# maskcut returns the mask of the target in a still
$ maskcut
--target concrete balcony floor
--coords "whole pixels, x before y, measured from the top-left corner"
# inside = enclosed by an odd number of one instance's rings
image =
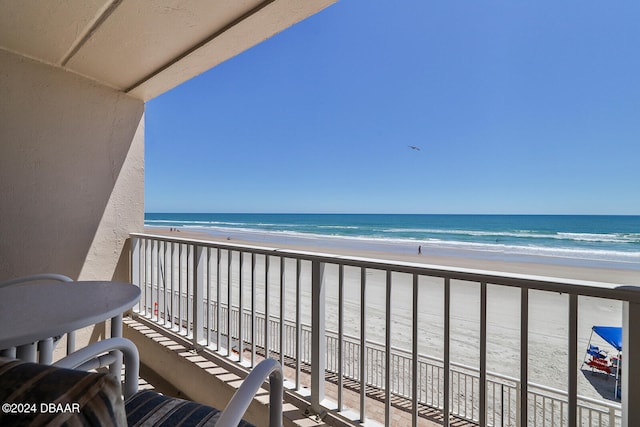
[[[134,342],[139,349],[141,358],[140,383],[141,387],[152,388],[161,393],[206,404],[218,408],[223,408],[242,382],[242,378],[247,374],[242,369],[227,362],[221,357],[209,352],[196,351],[180,336],[160,328],[141,319],[124,319],[123,335]],[[256,397],[246,414],[245,419],[259,427],[268,425],[268,391],[263,389]],[[312,427],[328,425],[308,417],[285,398],[284,411],[284,426]]]

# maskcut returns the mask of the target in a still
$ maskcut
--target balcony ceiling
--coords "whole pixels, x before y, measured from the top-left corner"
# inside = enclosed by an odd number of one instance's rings
[[[143,0],[16,0],[0,2],[0,48],[5,50],[68,70],[130,94],[139,99],[148,100],[211,68],[330,5],[337,0],[179,0],[165,1]]]

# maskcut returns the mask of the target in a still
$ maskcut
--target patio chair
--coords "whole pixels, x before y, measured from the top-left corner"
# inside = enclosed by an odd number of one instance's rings
[[[612,374],[612,367],[606,359],[599,358],[594,356],[592,356],[591,360],[587,361],[587,365],[591,367],[593,372],[593,368],[603,372],[607,374]]]
[[[138,392],[139,357],[137,349],[131,341],[123,338],[111,338],[93,344],[75,352],[50,366],[25,362],[14,359],[0,358],[0,399],[3,403],[3,410],[0,414],[0,425],[48,425],[52,424],[116,426],[164,426],[189,425],[226,427],[251,426],[241,419],[266,378],[270,383],[269,418],[269,427],[282,427],[282,404],[283,380],[281,367],[275,359],[267,359],[258,364],[245,379],[223,411],[197,403],[170,397],[148,390]],[[85,372],[113,364],[112,350],[121,350],[125,363],[125,379],[123,388],[115,377],[106,373]]]
[[[0,282],[0,288],[7,286],[35,281],[51,280],[62,281],[73,281],[72,279],[64,275],[60,274],[47,273],[45,274],[39,274],[19,277],[6,281]]]
[[[589,346],[587,350],[587,353],[594,358],[601,359],[606,359],[608,355],[607,355],[606,351],[600,349],[599,347],[592,344],[589,344]]]
[[[72,279],[62,274],[47,273],[19,277],[6,281],[0,283],[0,288],[32,282],[39,281],[49,281],[72,282]],[[49,356],[62,336],[56,336],[32,345],[37,345],[37,349],[41,355],[38,362],[47,364],[52,363]],[[67,354],[71,354],[75,349],[75,331],[67,332]],[[0,356],[11,357],[20,357],[21,355],[16,355],[16,348],[0,349]]]

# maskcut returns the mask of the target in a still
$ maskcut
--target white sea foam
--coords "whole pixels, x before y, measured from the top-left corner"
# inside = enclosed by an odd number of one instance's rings
[[[622,233],[616,234],[606,233],[601,234],[589,233],[558,233],[558,238],[566,238],[577,241],[600,242],[623,243],[640,243],[640,234],[626,234]]]
[[[616,243],[640,243],[640,234],[630,233],[574,233],[568,232],[548,233],[544,233],[528,230],[504,231],[488,231],[474,230],[452,229],[425,229],[415,228],[411,229],[395,228],[382,230],[386,233],[417,233],[441,235],[453,235],[483,237],[510,237],[519,238],[542,239],[567,240],[591,242]]]
[[[247,227],[228,227],[211,224],[194,223],[183,227],[204,230],[243,239],[263,241],[277,244],[296,243],[330,247],[344,247],[399,252],[414,252],[417,245],[422,245],[423,252],[430,251],[435,254],[442,252],[446,255],[457,253],[477,254],[476,256],[488,256],[495,258],[500,255],[511,258],[520,256],[525,257],[542,257],[550,259],[557,259],[607,262],[628,264],[640,269],[640,251],[621,251],[585,248],[553,247],[530,244],[526,245],[494,243],[467,242],[434,238],[419,239],[415,238],[395,237],[347,236],[342,235],[313,233],[302,232],[293,230],[264,230]],[[593,237],[582,233],[564,233],[568,234],[577,234],[584,239]]]

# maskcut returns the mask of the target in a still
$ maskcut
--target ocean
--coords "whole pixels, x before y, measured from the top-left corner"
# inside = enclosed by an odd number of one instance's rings
[[[175,227],[208,232],[218,237],[255,241],[263,245],[281,247],[290,244],[311,245],[325,250],[333,248],[360,249],[404,253],[417,253],[419,246],[422,254],[527,262],[540,262],[570,265],[583,265],[640,270],[640,216],[564,215],[444,215],[380,214],[246,214],[212,213],[145,213],[145,225],[151,227]]]

